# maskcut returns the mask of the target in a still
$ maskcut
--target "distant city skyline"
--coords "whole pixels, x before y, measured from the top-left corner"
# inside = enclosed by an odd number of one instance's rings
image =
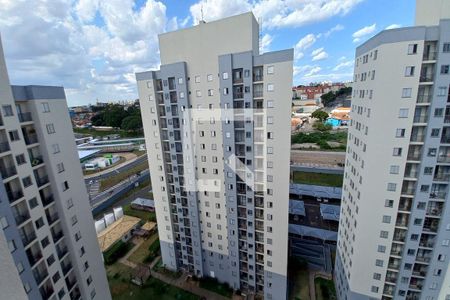
[[[69,106],[82,105],[110,99],[132,99],[137,97],[134,73],[159,67],[159,54],[157,34],[191,26],[201,19],[201,8],[206,22],[252,10],[262,23],[261,47],[264,52],[288,48],[295,48],[294,85],[325,81],[346,81],[352,78],[355,47],[383,29],[411,25],[414,13],[414,0],[389,1],[359,0],[255,1],[222,0],[196,1],[177,1],[173,0],[158,2],[153,0],[119,1],[85,0],[73,1],[55,0],[50,3],[39,0],[33,0],[24,2],[7,0],[0,8],[0,32],[3,38],[6,58],[10,71],[11,82],[15,84],[28,84],[61,85],[65,87]]]

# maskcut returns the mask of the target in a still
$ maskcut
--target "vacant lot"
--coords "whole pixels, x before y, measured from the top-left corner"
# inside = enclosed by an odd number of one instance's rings
[[[293,172],[293,179],[294,183],[326,186],[337,187],[342,187],[343,179],[343,175],[333,174],[318,173],[306,172]]]
[[[347,136],[347,131],[340,131],[338,132],[310,132],[308,133],[304,132],[296,133],[291,136],[291,144],[303,144],[305,143],[310,144],[315,144],[320,147],[320,150],[344,151],[346,150]],[[313,148],[310,150],[314,150]]]

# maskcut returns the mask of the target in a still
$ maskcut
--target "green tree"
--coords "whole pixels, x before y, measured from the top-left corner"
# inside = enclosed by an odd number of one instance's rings
[[[121,125],[121,129],[129,131],[137,131],[142,129],[142,121],[140,115],[132,115],[123,119]]]
[[[321,132],[326,132],[331,130],[332,128],[333,127],[329,124],[325,124],[321,122],[316,122],[313,124],[313,128]]]
[[[311,117],[315,118],[322,122],[326,120],[329,116],[330,115],[326,112],[322,110],[318,110],[314,111],[311,115]]]
[[[329,106],[336,98],[336,94],[334,92],[330,91],[331,92],[326,93],[321,96],[321,100],[324,106]]]

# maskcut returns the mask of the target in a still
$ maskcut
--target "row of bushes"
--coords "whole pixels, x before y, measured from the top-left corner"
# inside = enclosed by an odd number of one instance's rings
[[[145,263],[149,263],[153,261],[158,255],[160,251],[160,242],[158,237],[148,248],[149,252],[147,256],[144,260]]]
[[[346,142],[347,138],[347,133],[345,132],[339,132],[333,133],[329,132],[325,131],[327,132],[318,132],[304,133],[302,132],[292,135],[291,140],[292,144],[311,143],[315,143],[319,144],[320,142],[333,141],[344,143]]]
[[[134,244],[127,242],[120,241],[115,244],[107,251],[103,254],[105,265],[109,265],[113,264],[122,257],[126,255],[132,248]]]

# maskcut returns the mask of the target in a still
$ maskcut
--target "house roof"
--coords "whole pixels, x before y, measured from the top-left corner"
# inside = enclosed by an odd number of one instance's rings
[[[117,220],[111,224],[105,229],[98,234],[97,237],[101,251],[104,252],[107,250],[135,227],[139,223],[141,219],[133,216],[123,215],[123,217]]]

